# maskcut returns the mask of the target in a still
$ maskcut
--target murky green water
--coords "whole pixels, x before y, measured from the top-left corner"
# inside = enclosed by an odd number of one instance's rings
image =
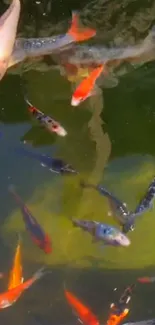
[[[65,300],[63,292],[64,285],[73,292],[99,316],[102,323],[106,322],[109,305],[115,296],[113,292],[114,287],[118,287],[120,294],[125,286],[135,281],[137,276],[154,275],[155,253],[155,224],[154,209],[144,214],[137,224],[136,230],[128,235],[132,242],[129,248],[115,248],[111,247],[102,249],[99,244],[93,244],[90,236],[72,227],[71,217],[85,218],[102,221],[116,225],[115,221],[108,215],[108,205],[106,200],[93,190],[84,190],[80,188],[79,183],[81,179],[91,182],[104,184],[133,209],[145,191],[155,173],[155,148],[154,144],[155,130],[154,64],[150,64],[131,73],[124,76],[117,87],[112,89],[103,89],[103,93],[89,99],[83,104],[76,108],[70,106],[72,91],[71,84],[63,78],[57,70],[52,70],[45,72],[37,72],[32,70],[21,75],[8,75],[1,81],[0,94],[0,119],[2,123],[0,126],[3,136],[0,140],[1,156],[0,190],[1,196],[1,231],[0,235],[1,245],[0,251],[1,261],[1,270],[7,275],[16,244],[18,231],[22,234],[22,247],[25,278],[29,277],[40,265],[44,264],[51,267],[53,271],[27,291],[13,307],[3,310],[0,314],[0,324],[5,325],[18,325],[35,324],[31,317],[33,313],[40,315],[44,321],[42,324],[74,324],[76,321]],[[34,246],[25,230],[20,211],[8,191],[8,184],[14,184],[33,214],[50,234],[53,242],[53,253],[47,256]],[[80,176],[70,177],[55,176],[47,170],[40,166],[38,162],[15,154],[14,149],[24,139],[39,152],[53,154],[69,162],[80,172]],[[39,109],[59,120],[69,133],[65,138],[56,137],[41,129],[30,119],[23,98],[23,84],[25,84],[29,98]],[[154,317],[154,285],[142,286],[138,285],[131,303],[131,312],[127,320],[140,320]],[[5,289],[6,279],[1,284],[1,290]]]

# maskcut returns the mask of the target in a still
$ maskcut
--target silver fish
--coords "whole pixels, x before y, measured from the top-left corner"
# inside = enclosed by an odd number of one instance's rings
[[[67,46],[75,42],[80,42],[88,39],[96,35],[96,31],[90,28],[83,27],[81,30],[78,25],[78,15],[75,11],[72,14],[72,22],[71,26],[66,34],[58,35],[50,37],[42,38],[30,38],[28,39],[24,38],[20,38],[16,40],[14,48],[12,53],[12,57],[10,58],[9,67],[19,62],[20,62],[29,57],[35,57],[50,54],[59,51],[63,49]]]
[[[74,51],[70,57],[68,57],[68,61],[70,64],[77,65],[81,64],[87,66],[94,63],[97,65],[108,63],[111,61],[120,60],[126,60],[135,59],[140,57],[147,53],[151,50],[155,49],[155,45],[154,41],[155,35],[155,25],[150,31],[147,37],[140,43],[132,46],[116,47],[109,47],[109,48],[101,45],[99,46],[93,46],[81,45],[75,44]]]

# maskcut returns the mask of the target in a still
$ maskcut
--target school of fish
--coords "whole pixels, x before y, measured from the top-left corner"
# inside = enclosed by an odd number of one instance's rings
[[[111,69],[111,65],[116,67],[125,62],[140,62],[145,57],[147,62],[147,53],[155,49],[154,37],[155,33],[155,28],[153,27],[144,41],[137,45],[121,48],[107,48],[103,46],[96,46],[79,45],[79,42],[86,41],[95,36],[96,32],[94,29],[80,26],[79,17],[78,12],[73,12],[71,25],[66,34],[49,37],[39,38],[16,38],[21,9],[21,5],[20,0],[13,0],[8,8],[0,18],[0,80],[2,79],[9,68],[28,58],[33,58],[38,56],[51,54],[59,59],[69,80],[72,76],[77,75],[80,69],[80,75],[81,81],[74,91],[70,102],[72,106],[78,106],[88,98],[96,93],[97,89],[97,82],[101,76],[106,80],[110,80],[112,87],[117,85],[117,80],[112,76]],[[131,240],[128,238],[127,234],[135,229],[141,216],[152,207],[155,196],[155,177],[150,182],[143,196],[132,212],[128,207],[126,203],[121,201],[102,184],[92,184],[87,183],[82,179],[78,188],[96,191],[103,199],[108,201],[110,213],[118,223],[117,227],[94,220],[71,218],[72,227],[78,227],[84,232],[88,232],[92,238],[93,243],[104,247],[111,246],[115,249],[120,246],[126,249],[131,244]],[[20,234],[18,234],[18,240],[11,268],[9,272],[7,288],[0,295],[0,310],[16,304],[23,293],[48,272],[48,268],[43,267],[38,270],[29,278],[25,280],[22,258],[22,239]],[[53,251],[53,244],[52,239],[46,231],[33,215],[18,193],[14,185],[10,184],[8,190],[21,212],[23,223],[31,241],[35,245],[46,254],[51,254]],[[129,303],[137,285],[151,283],[155,282],[155,276],[150,277],[146,275],[135,279],[136,282],[126,287],[120,297],[115,303],[111,303],[107,317],[106,325],[118,325],[126,318],[130,310]],[[17,154],[27,158],[36,160],[42,167],[46,167],[50,172],[62,175],[70,175],[70,177],[74,177],[80,173],[69,163],[58,157],[58,158],[44,154],[36,153],[25,146],[21,145],[13,149]],[[45,115],[41,110],[33,105],[25,95],[24,99],[28,107],[29,116],[48,132],[64,138],[68,133],[61,123],[53,117]],[[84,325],[101,325],[100,321],[90,308],[83,303],[76,295],[65,288],[64,291],[64,296],[68,304],[74,312],[78,320]],[[155,319],[132,323],[126,323],[126,325],[131,325],[135,324],[140,325],[146,324],[151,325],[155,323]],[[0,278],[3,279],[4,274],[0,272]],[[63,53],[71,53],[66,57]]]

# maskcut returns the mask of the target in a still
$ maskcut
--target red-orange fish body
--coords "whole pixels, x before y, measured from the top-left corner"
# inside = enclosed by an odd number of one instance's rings
[[[75,311],[79,318],[83,323],[83,324],[88,325],[99,325],[99,322],[97,318],[92,312],[89,308],[82,304],[83,303],[70,292],[65,290],[65,295],[68,302]]]
[[[104,66],[102,65],[98,67],[92,70],[94,71],[90,72],[89,76],[84,79],[79,85],[76,89],[72,97],[71,104],[73,106],[77,106],[82,102],[88,98],[92,94],[95,84],[95,83],[97,79],[101,74],[103,72]]]

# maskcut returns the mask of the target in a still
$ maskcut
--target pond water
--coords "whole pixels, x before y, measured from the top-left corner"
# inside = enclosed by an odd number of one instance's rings
[[[103,247],[98,243],[92,243],[91,236],[72,226],[71,217],[102,221],[117,226],[116,221],[108,215],[109,208],[107,200],[94,191],[83,189],[79,186],[81,178],[90,183],[101,183],[117,195],[132,211],[145,192],[155,173],[155,148],[154,144],[155,128],[154,64],[150,63],[125,76],[120,81],[117,87],[109,89],[102,89],[102,92],[88,99],[76,109],[70,105],[73,88],[69,81],[60,75],[58,70],[51,69],[45,72],[31,70],[22,74],[12,75],[8,73],[1,82],[0,93],[0,131],[2,135],[0,139],[1,157],[0,191],[1,195],[1,206],[0,221],[1,225],[0,240],[1,270],[7,277],[17,241],[17,232],[22,235],[22,255],[25,279],[27,278],[41,266],[45,264],[50,267],[52,272],[44,277],[24,294],[14,306],[3,310],[0,314],[0,323],[4,325],[13,324],[19,325],[36,324],[33,319],[33,314],[37,314],[40,319],[40,324],[73,324],[77,322],[66,302],[63,291],[65,286],[91,308],[99,318],[102,324],[106,321],[111,301],[115,298],[114,287],[118,288],[119,294],[128,285],[135,281],[137,277],[147,275],[154,275],[155,253],[155,223],[154,208],[143,215],[137,222],[135,231],[128,234],[132,244],[128,248]],[[47,256],[33,244],[25,230],[20,210],[8,191],[9,184],[14,184],[18,192],[33,214],[48,232],[52,239],[53,245],[53,253]],[[16,154],[14,148],[18,147],[25,140],[30,151],[50,154],[63,159],[75,167],[79,172],[81,176],[63,176],[54,174],[44,168],[36,161]],[[131,303],[131,309],[127,321],[141,320],[154,317],[154,297],[155,285],[145,286],[138,285]],[[23,83],[26,84],[27,95],[31,102],[43,112],[52,116],[62,124],[68,132],[67,136],[63,138],[53,135],[42,129],[30,118],[23,97]],[[2,292],[6,285],[7,278],[0,282]]]

